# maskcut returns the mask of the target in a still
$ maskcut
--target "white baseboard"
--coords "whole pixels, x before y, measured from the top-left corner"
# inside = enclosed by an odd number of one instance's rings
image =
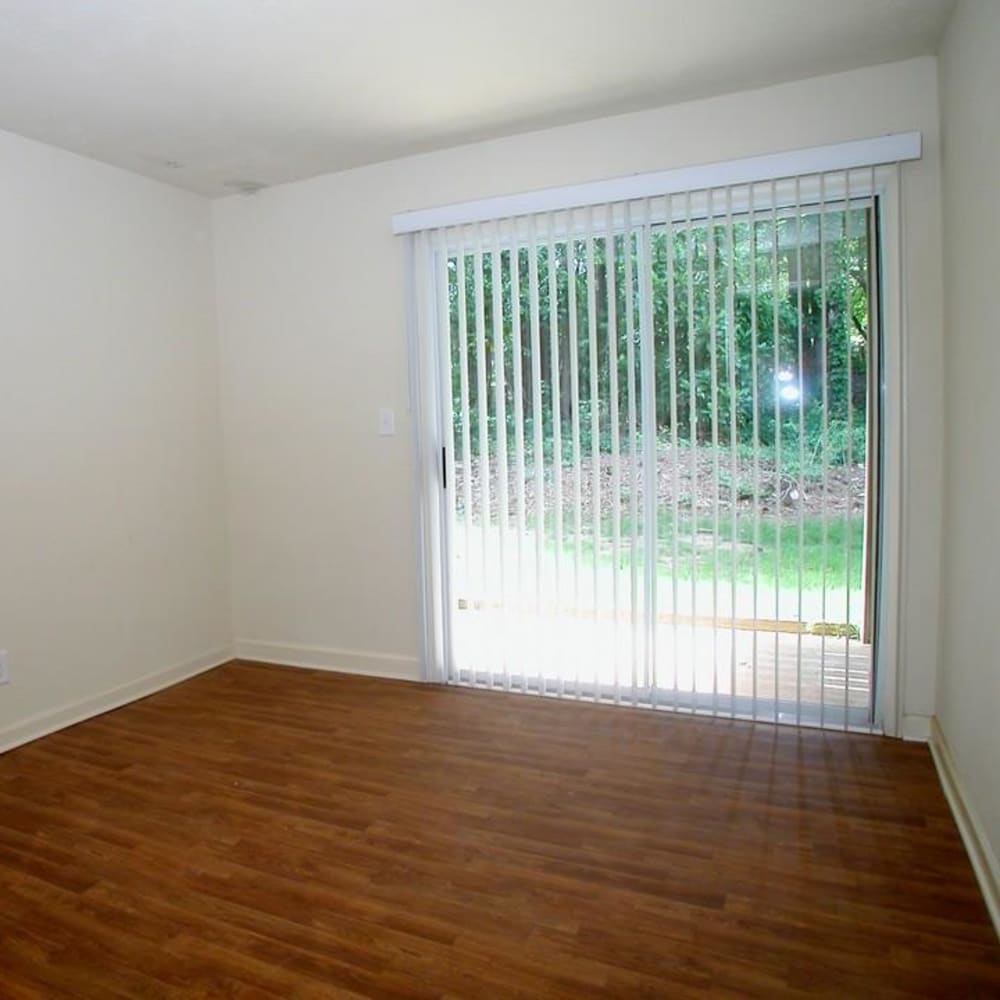
[[[377,652],[306,646],[297,644],[268,642],[252,639],[237,639],[234,644],[235,658],[283,665],[413,681],[421,680],[420,664],[418,658]]]
[[[899,735],[903,740],[917,742],[928,742],[930,738],[931,716],[909,714],[902,717]]]
[[[937,718],[933,717],[930,722],[930,748],[942,786],[964,843],[995,928],[1000,937],[1000,866],[985,831],[965,793],[946,740]]]
[[[36,714],[0,730],[0,753],[142,698],[227,662],[233,658],[232,650],[227,647],[143,676],[129,682],[59,707]]]

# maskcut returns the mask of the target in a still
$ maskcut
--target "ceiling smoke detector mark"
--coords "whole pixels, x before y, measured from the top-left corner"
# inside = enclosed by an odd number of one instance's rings
[[[186,166],[183,162],[176,159],[156,154],[139,154],[139,160],[150,167],[156,169],[178,170]]]
[[[253,195],[268,187],[267,184],[250,180],[237,179],[223,182],[223,186],[244,195]]]

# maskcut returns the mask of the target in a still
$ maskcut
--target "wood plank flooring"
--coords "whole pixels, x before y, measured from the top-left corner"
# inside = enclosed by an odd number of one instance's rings
[[[784,997],[1000,996],[1000,949],[925,747],[888,740],[711,720],[234,662],[156,695],[0,756],[0,994],[1,998],[227,997]]]

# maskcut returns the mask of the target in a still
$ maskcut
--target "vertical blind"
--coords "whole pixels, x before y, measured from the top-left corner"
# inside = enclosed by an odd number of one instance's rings
[[[896,167],[867,166],[734,184],[422,230],[409,237],[411,366],[418,447],[426,668],[429,679],[509,690],[793,723],[868,729],[876,725],[874,644],[879,408],[879,196]]]

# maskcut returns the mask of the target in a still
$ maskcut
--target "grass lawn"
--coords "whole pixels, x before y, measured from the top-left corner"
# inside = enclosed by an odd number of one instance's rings
[[[796,587],[800,584],[807,590],[821,589],[825,580],[827,588],[861,589],[864,516],[828,518],[805,516],[800,526],[798,519],[760,518],[755,541],[753,517],[737,515],[735,530],[730,516],[720,515],[718,555],[719,573],[729,581],[735,572],[737,582],[753,582],[755,569],[759,583],[774,585],[776,578],[782,587]],[[711,574],[713,562],[712,548],[713,520],[710,516],[699,518],[698,535],[691,532],[691,522],[679,523],[677,532],[678,576],[688,580],[692,574],[692,554],[698,578]],[[670,560],[674,557],[672,516],[661,512],[659,520],[660,554]],[[727,544],[735,537],[738,543],[735,548]],[[672,567],[668,562],[664,572],[669,575]]]
[[[720,511],[717,550],[713,556],[713,515],[700,516],[696,527],[689,516],[677,519],[675,562],[673,511],[661,508],[658,514],[658,576],[668,579],[675,573],[680,580],[710,580],[716,565],[719,582],[753,583],[755,569],[760,587],[774,587],[776,580],[782,588],[820,590],[825,582],[828,590],[843,590],[849,583],[849,590],[860,592],[863,564],[864,516],[860,515],[827,517],[805,516],[800,523],[797,517],[763,517],[758,521],[755,545],[753,517],[738,513],[734,530],[731,514]],[[610,518],[603,519],[600,563],[610,566],[613,560],[611,544],[612,527]],[[628,566],[629,519],[623,518],[621,529],[622,548],[621,567]],[[592,558],[593,546],[588,525],[584,525],[581,553],[588,560]],[[564,553],[571,554],[574,547],[571,524],[565,524]],[[551,525],[547,524],[550,547],[556,548]],[[736,546],[729,544],[735,536]]]

